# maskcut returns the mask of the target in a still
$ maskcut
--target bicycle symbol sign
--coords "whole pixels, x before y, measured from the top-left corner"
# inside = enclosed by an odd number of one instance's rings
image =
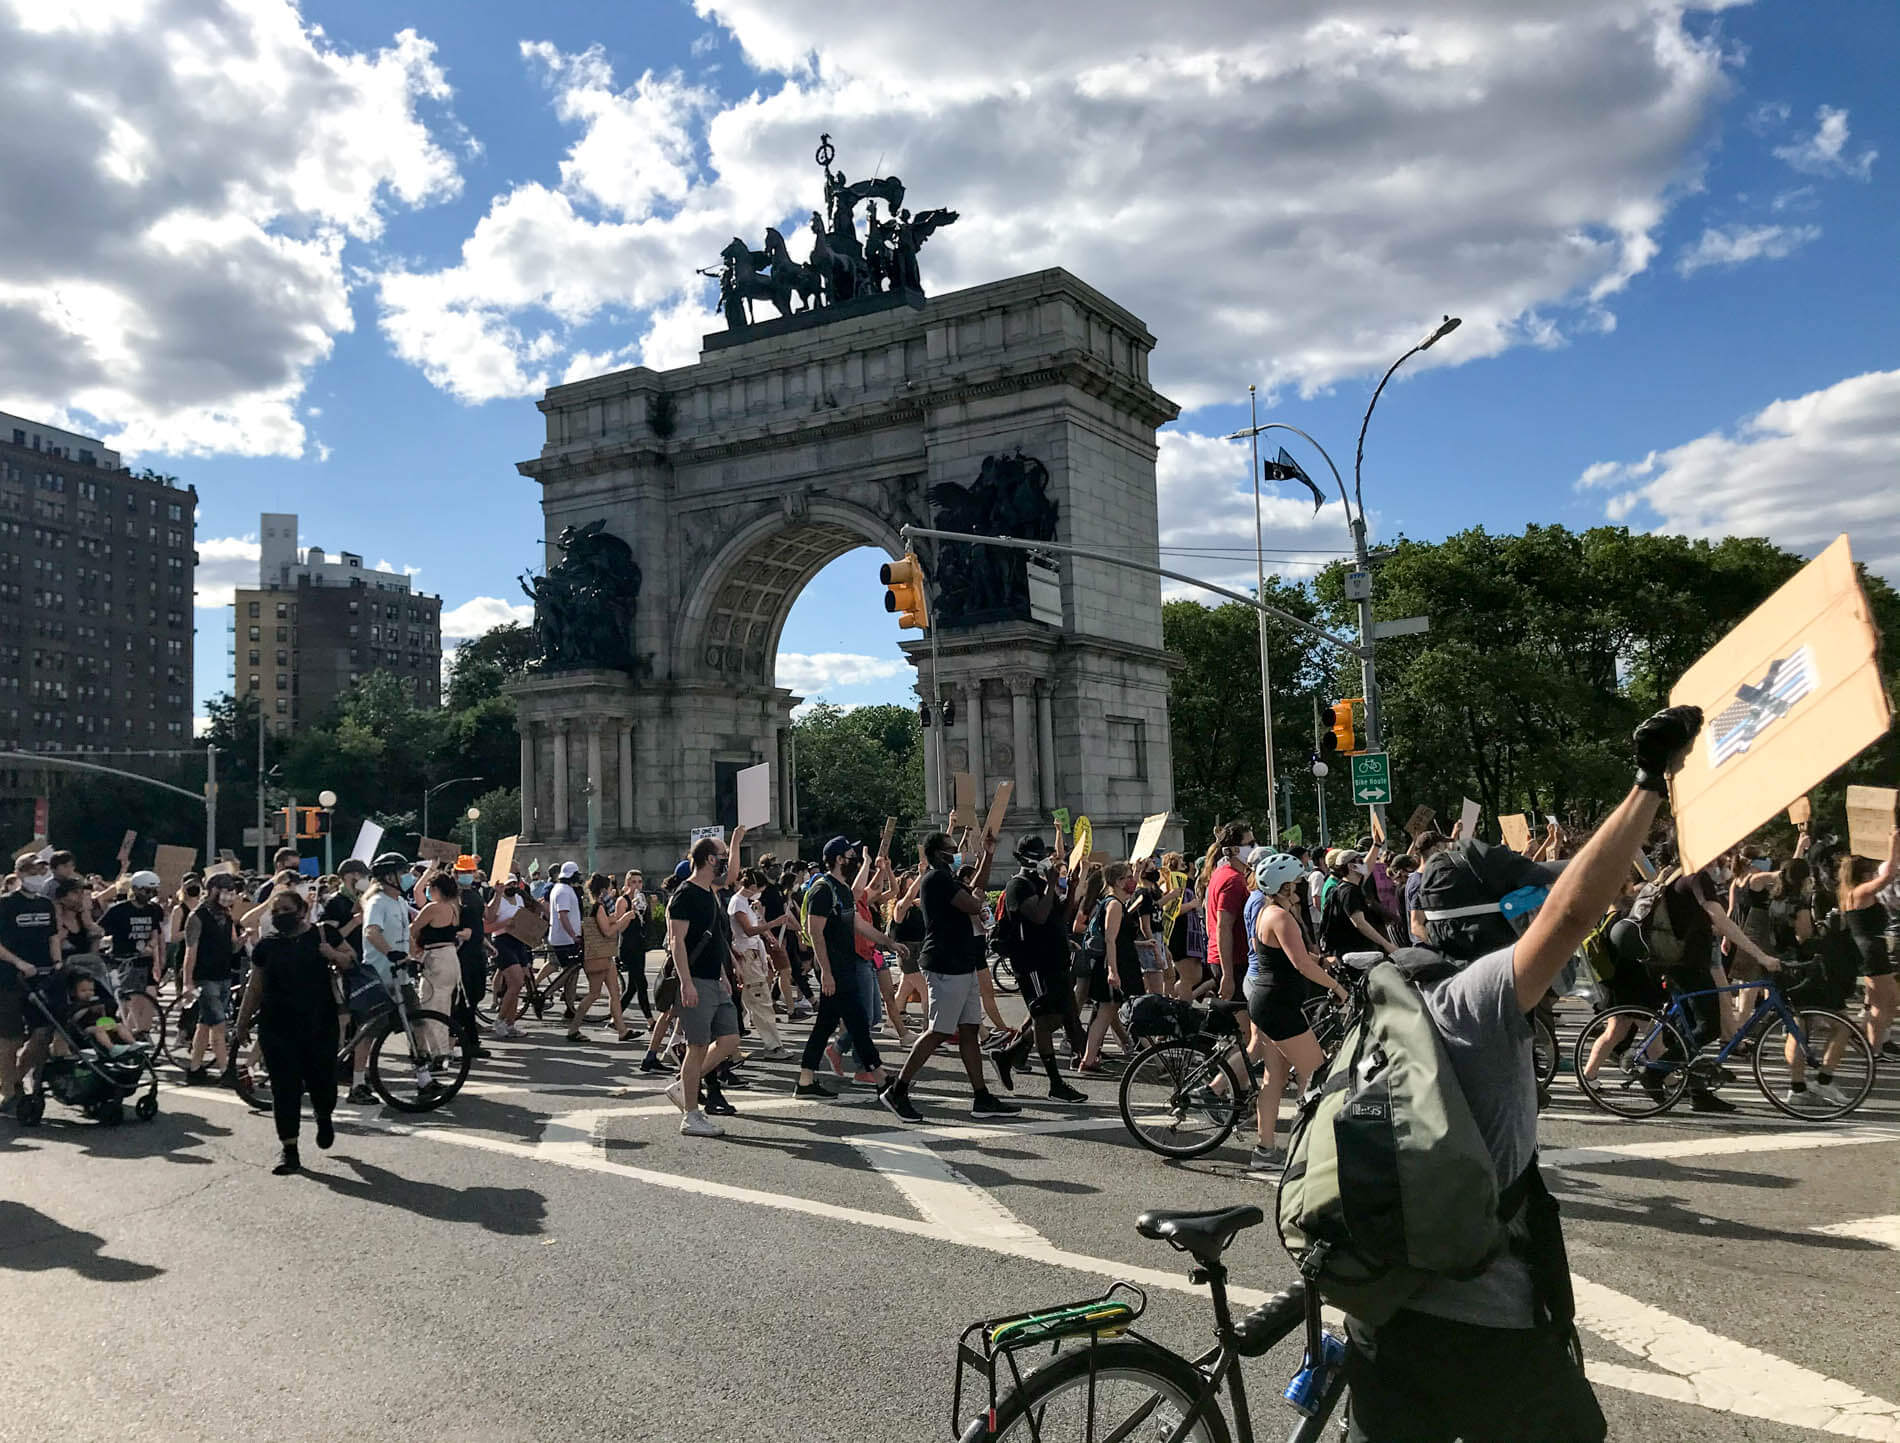
[[[1354,805],[1372,805],[1388,802],[1391,797],[1389,755],[1384,752],[1367,752],[1351,757],[1351,776]]]

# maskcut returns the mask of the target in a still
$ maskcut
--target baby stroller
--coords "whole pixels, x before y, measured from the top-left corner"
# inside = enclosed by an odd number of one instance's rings
[[[102,996],[112,997],[110,976],[71,964],[41,985],[29,984],[28,1012],[37,1011],[54,1030],[56,1051],[38,1067],[34,1090],[19,1097],[17,1116],[22,1125],[37,1125],[43,1118],[47,1094],[104,1126],[115,1126],[123,1122],[125,1101],[136,1096],[133,1112],[140,1121],[151,1122],[158,1114],[158,1082],[152,1051],[146,1044],[103,1054],[88,1034],[70,1026],[72,982],[80,975],[93,979]]]

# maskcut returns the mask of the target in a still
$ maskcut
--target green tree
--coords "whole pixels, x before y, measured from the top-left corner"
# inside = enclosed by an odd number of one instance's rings
[[[505,684],[525,673],[538,652],[532,628],[520,623],[505,623],[460,644],[452,654],[446,688],[446,706],[452,712],[461,711],[502,695]]]
[[[924,750],[917,712],[900,704],[847,708],[820,702],[794,722],[798,814],[807,852],[814,853],[834,834],[869,840],[880,834],[886,816],[898,818],[898,843],[908,845],[916,839],[924,810]]]

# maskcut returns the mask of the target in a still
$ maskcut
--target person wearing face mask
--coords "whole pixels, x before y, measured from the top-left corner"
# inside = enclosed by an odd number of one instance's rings
[[[726,1100],[715,1072],[737,1050],[740,1028],[726,973],[733,951],[730,925],[715,892],[729,868],[729,846],[715,837],[703,837],[694,844],[688,858],[692,871],[676,889],[668,905],[668,940],[678,984],[678,1014],[687,1047],[679,1076],[665,1094],[682,1113],[680,1132],[689,1137],[719,1137],[724,1131],[711,1117],[736,1115],[737,1109]],[[730,847],[736,852],[746,829],[737,828]],[[700,1099],[704,1088],[704,1112]]]
[[[1032,836],[1020,843],[1015,854],[1021,868],[1006,886],[998,927],[1007,944],[1031,1022],[1011,1045],[991,1053],[1005,1089],[1013,1091],[1013,1073],[1026,1068],[1033,1042],[1050,1081],[1049,1098],[1055,1102],[1074,1105],[1086,1102],[1087,1095],[1064,1081],[1053,1048],[1057,1024],[1064,1028],[1073,1056],[1080,1057],[1086,1049],[1086,1037],[1074,999],[1067,939],[1072,914],[1058,883],[1058,867],[1043,839]]]
[[[48,996],[63,959],[54,903],[35,886],[24,886],[0,899],[0,1113],[15,1109],[23,1078],[44,1060],[52,1035],[52,1026],[27,1002],[30,992]],[[37,874],[27,879],[30,866],[45,867],[37,856],[27,853],[15,862],[23,878],[37,883]]]
[[[159,877],[149,870],[132,874],[130,898],[115,902],[103,913],[99,924],[109,940],[109,959],[120,975],[118,994],[126,1024],[142,1041],[149,1033],[156,1016],[156,984],[163,971],[164,912],[157,900]]]
[[[1216,837],[1213,850],[1215,863],[1209,882],[1205,907],[1207,933],[1208,965],[1219,973],[1219,995],[1224,999],[1235,998],[1248,953],[1244,924],[1244,911],[1248,888],[1247,867],[1253,852],[1254,831],[1245,820],[1224,823]]]
[[[1016,1116],[1020,1109],[990,1093],[986,1083],[978,1031],[984,1012],[976,974],[985,967],[982,894],[994,852],[995,838],[986,836],[981,857],[968,884],[959,875],[954,841],[940,830],[925,838],[924,853],[928,869],[920,892],[926,933],[920,958],[929,996],[927,1030],[916,1040],[896,1080],[880,1093],[884,1105],[902,1120],[916,1123],[924,1119],[908,1096],[908,1086],[926,1062],[947,1042],[955,1040],[973,1093],[971,1115],[978,1119]]]
[[[1334,872],[1334,885],[1328,890],[1320,921],[1320,944],[1321,950],[1339,958],[1351,953],[1377,950],[1389,954],[1395,950],[1394,944],[1370,921],[1365,893],[1368,880],[1368,869],[1363,853],[1348,848],[1339,853]]]
[[[1138,889],[1136,874],[1129,862],[1111,862],[1103,874],[1107,890],[1090,925],[1091,939],[1099,937],[1100,955],[1095,964],[1090,997],[1096,1005],[1088,1029],[1084,1054],[1076,1070],[1085,1074],[1099,1071],[1102,1042],[1110,1025],[1118,1022],[1117,1009],[1121,996],[1142,994],[1143,983],[1136,943],[1137,928],[1128,915]],[[1132,1056],[1132,1041],[1117,1027],[1124,1049]]]
[[[771,999],[770,984],[772,965],[765,941],[768,929],[761,916],[759,898],[766,885],[766,873],[757,867],[744,870],[728,904],[728,916],[733,929],[734,947],[740,958],[741,993],[750,1027],[757,1033],[764,1048],[759,1055],[763,1060],[784,1061],[791,1055],[783,1045]]]
[[[242,900],[241,881],[228,874],[209,879],[205,903],[194,912],[187,927],[180,996],[197,999],[197,1024],[191,1044],[185,1082],[200,1085],[210,1080],[203,1064],[207,1048],[221,1075],[229,1068],[226,1038],[229,1015],[229,990],[241,939],[236,909]]]
[[[253,947],[253,966],[237,1022],[238,1050],[244,1052],[254,1020],[258,1025],[258,1041],[270,1079],[273,1113],[282,1155],[272,1173],[281,1176],[299,1172],[298,1140],[303,1096],[308,1093],[316,1125],[316,1146],[326,1151],[334,1141],[332,1114],[337,1098],[335,1060],[338,1047],[338,1026],[333,987],[333,977],[354,964],[354,955],[347,947],[326,942],[320,929],[307,923],[308,904],[298,891],[280,891],[271,898],[271,931]]]
[[[827,842],[823,850],[824,872],[812,883],[805,897],[809,936],[820,979],[820,1003],[802,1057],[794,1095],[800,1099],[833,1100],[838,1095],[816,1080],[816,1071],[838,1027],[842,1024],[860,1061],[872,1078],[879,1081],[883,1063],[870,1034],[868,1004],[876,1000],[860,983],[855,942],[859,937],[900,955],[908,951],[858,915],[848,870],[854,843],[840,835]]]

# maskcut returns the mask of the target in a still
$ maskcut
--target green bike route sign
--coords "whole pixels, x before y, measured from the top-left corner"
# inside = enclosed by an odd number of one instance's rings
[[[1350,759],[1354,805],[1374,805],[1389,802],[1392,794],[1388,752],[1369,752],[1353,755]]]

